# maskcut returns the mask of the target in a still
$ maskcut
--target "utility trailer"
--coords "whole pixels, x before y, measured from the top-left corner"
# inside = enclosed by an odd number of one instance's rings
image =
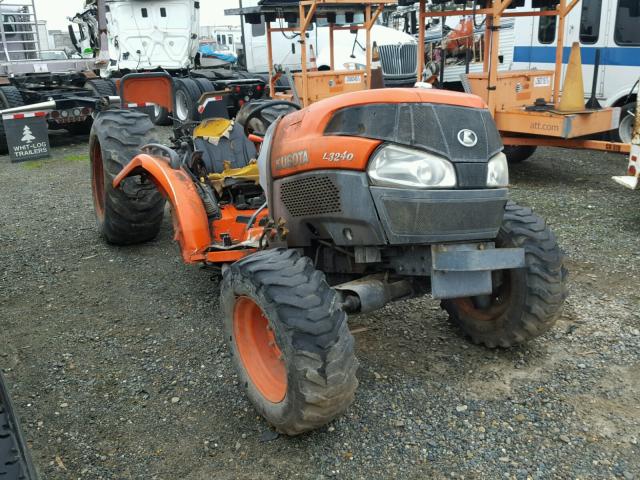
[[[33,0],[13,0],[13,3],[0,3],[0,110],[13,109],[13,115],[22,108],[33,111],[38,109],[38,105],[53,101],[57,102],[61,109],[42,109],[42,113],[46,118],[49,130],[65,129],[74,134],[89,133],[91,126],[92,105],[97,97],[115,95],[115,86],[107,80],[99,78],[94,72],[95,62],[94,58],[86,59],[42,60],[41,55],[37,18]],[[0,121],[0,153],[7,153],[8,147],[4,129],[4,123]]]
[[[419,46],[423,48],[428,18],[438,18],[480,15],[485,17],[485,35],[483,72],[465,75],[462,82],[466,92],[476,94],[486,102],[500,132],[507,156],[512,163],[524,161],[532,155],[538,146],[547,146],[578,149],[588,149],[624,153],[630,153],[630,143],[595,140],[610,131],[619,127],[621,108],[601,106],[596,97],[596,89],[599,72],[599,59],[594,62],[591,97],[585,104],[582,63],[579,44],[574,41],[566,63],[564,44],[567,17],[581,0],[461,0],[451,4],[443,0],[438,0],[428,4],[426,0],[402,0],[403,5],[418,4]],[[500,35],[504,18],[541,17],[554,19],[557,24],[557,40],[555,48],[555,62],[552,69],[546,70],[530,69],[499,72],[499,61]],[[419,59],[424,58],[424,49],[417,54]]]

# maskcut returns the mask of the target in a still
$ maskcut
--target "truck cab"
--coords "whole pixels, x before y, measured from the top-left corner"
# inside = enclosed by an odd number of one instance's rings
[[[371,31],[371,42],[378,47],[385,84],[389,86],[411,86],[415,84],[417,72],[417,42],[411,35],[380,25],[374,25]],[[350,30],[335,31],[335,69],[349,70],[365,64],[364,33]],[[268,73],[266,27],[263,17],[261,24],[244,24],[247,70],[253,73]],[[315,67],[321,70],[330,68],[329,28],[326,20],[320,18],[317,23],[310,25],[307,36],[309,67],[313,69],[312,58],[316,58]],[[272,44],[274,63],[295,72],[301,70],[299,43],[295,34],[283,34],[272,35]],[[364,20],[364,15],[355,13],[351,19],[342,14],[337,14],[336,25],[361,24]],[[272,27],[286,27],[293,26],[284,21],[272,22]],[[246,7],[259,5],[257,0],[247,0],[242,3]]]
[[[102,68],[108,72],[148,70],[159,68],[174,70],[179,70],[191,68],[198,50],[199,42],[194,32],[198,32],[200,17],[200,4],[191,0],[150,1],[146,0],[106,0],[106,16],[108,27],[108,58],[102,52],[102,58],[108,59],[107,64]],[[82,27],[87,28],[83,20],[96,17],[97,0],[88,0],[85,10],[89,15],[77,14],[78,24]],[[185,18],[191,27],[185,29]],[[87,26],[92,26],[90,21]]]

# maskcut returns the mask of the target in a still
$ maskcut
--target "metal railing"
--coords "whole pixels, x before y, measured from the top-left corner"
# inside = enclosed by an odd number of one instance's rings
[[[9,62],[20,62],[34,60],[39,60],[40,54],[40,41],[38,27],[38,22],[35,9],[34,0],[15,0],[11,3],[0,2],[0,40],[2,44],[0,52],[0,61]],[[18,48],[12,48],[15,44]]]

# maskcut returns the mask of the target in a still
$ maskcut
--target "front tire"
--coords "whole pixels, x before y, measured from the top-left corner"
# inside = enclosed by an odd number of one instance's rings
[[[294,250],[278,249],[258,252],[235,263],[225,272],[221,289],[221,302],[224,313],[224,329],[241,383],[258,412],[281,433],[296,435],[328,423],[342,412],[352,403],[357,385],[356,372],[358,364],[354,354],[354,340],[348,329],[346,313],[339,307],[336,292],[328,285],[322,272],[315,270],[310,258],[302,257]]]
[[[156,143],[151,135],[153,126],[147,114],[128,110],[108,110],[98,114],[93,123],[89,143],[92,190],[98,228],[107,242],[119,245],[127,245],[149,241],[157,236],[162,222],[165,201],[153,183],[139,176],[132,176],[124,180],[118,189],[113,188],[112,183],[117,174],[139,153],[142,146],[149,143]]]
[[[450,321],[456,325],[477,344],[483,344],[489,348],[508,347],[525,342],[546,332],[555,324],[566,296],[566,280],[567,272],[564,266],[564,258],[553,234],[542,219],[526,208],[509,201],[506,206],[503,223],[496,239],[496,248],[525,248],[525,268],[494,272],[494,292],[489,297],[462,298],[443,301],[442,306],[449,314]]]

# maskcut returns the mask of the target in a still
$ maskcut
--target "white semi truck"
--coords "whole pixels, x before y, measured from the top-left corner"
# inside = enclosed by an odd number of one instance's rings
[[[232,113],[246,102],[264,96],[265,81],[246,72],[223,68],[202,68],[198,56],[200,13],[200,0],[86,0],[84,8],[73,17],[69,30],[72,41],[80,55],[93,55],[102,78],[117,79],[128,73],[150,71],[161,71],[169,73],[175,80],[175,117],[182,122],[198,119],[197,102],[203,93],[213,91],[229,91],[231,100],[229,106]],[[157,124],[170,124],[167,109],[155,108],[151,119]]]
[[[385,86],[412,86],[416,83],[417,67],[417,44],[415,39],[410,35],[382,25],[375,25],[371,31],[371,41],[378,48]],[[267,53],[266,22],[264,16],[257,15],[253,23],[244,22],[244,33],[246,49],[246,61],[248,71],[260,74],[268,74]],[[365,40],[363,31],[339,30],[334,32],[335,62],[335,69],[350,69],[366,63],[364,46]],[[274,63],[292,71],[300,71],[302,67],[300,63],[300,44],[296,34],[292,32],[272,33],[272,44]],[[311,58],[316,57],[316,68],[321,69],[329,69],[330,58],[329,29],[326,19],[320,18],[309,28],[307,44],[309,49],[307,56],[311,64]],[[335,25],[361,24],[364,20],[363,14],[354,14],[350,16],[346,14],[336,14]],[[250,11],[258,5],[259,0],[243,0],[243,11]],[[271,22],[272,28],[291,26],[285,21]]]

